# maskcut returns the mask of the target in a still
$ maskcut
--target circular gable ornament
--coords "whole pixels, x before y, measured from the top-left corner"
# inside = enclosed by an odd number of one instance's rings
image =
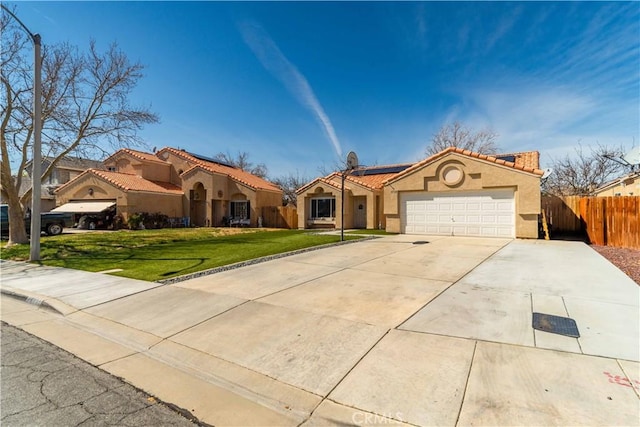
[[[455,166],[448,166],[443,170],[442,175],[443,180],[446,185],[450,186],[454,186],[463,181],[464,175],[463,171],[459,167]]]

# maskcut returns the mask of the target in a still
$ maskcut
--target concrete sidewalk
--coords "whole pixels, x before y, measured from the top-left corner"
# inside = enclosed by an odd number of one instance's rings
[[[165,286],[104,275],[2,262],[2,292],[25,295],[59,309],[63,315],[7,297],[2,298],[2,319],[49,341],[167,401],[191,410],[201,421],[217,425],[543,425],[636,425],[640,424],[639,286],[589,247],[579,242],[555,242],[401,235],[319,250]],[[573,317],[582,335],[578,339],[532,330],[532,311]]]

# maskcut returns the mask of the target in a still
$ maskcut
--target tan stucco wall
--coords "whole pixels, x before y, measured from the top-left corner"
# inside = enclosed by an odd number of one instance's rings
[[[115,168],[116,173],[117,172],[137,175],[152,181],[171,182],[169,180],[171,176],[171,165],[157,162],[142,161],[131,156],[125,153],[122,153],[117,156],[110,159],[105,165],[108,168]]]
[[[185,216],[182,207],[182,195],[178,194],[146,193],[140,192],[128,192],[123,204],[117,204],[117,213],[123,214],[126,220],[130,214],[139,212],[156,213],[161,213],[173,218],[181,217]]]
[[[384,189],[384,211],[386,218],[386,231],[401,233],[400,206],[400,196],[401,192],[422,191],[455,193],[462,191],[510,188],[515,190],[515,208],[516,212],[515,225],[516,237],[525,238],[538,238],[538,215],[540,211],[540,180],[539,176],[454,153],[449,153],[443,157],[386,185]],[[460,168],[464,174],[462,181],[454,186],[446,185],[442,177],[443,170],[450,165],[454,165]]]
[[[161,153],[162,159],[170,163],[170,172],[169,181],[177,185],[181,185],[182,181],[180,175],[185,172],[192,168],[195,164],[191,162],[187,161],[176,155],[170,152],[166,151]]]

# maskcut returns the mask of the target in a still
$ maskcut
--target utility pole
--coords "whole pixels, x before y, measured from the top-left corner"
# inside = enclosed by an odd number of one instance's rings
[[[34,135],[32,169],[31,215],[30,220],[30,261],[36,261],[40,259],[41,210],[41,192],[42,170],[41,147],[42,106],[41,83],[42,58],[41,51],[41,36],[38,34],[34,34],[22,23],[18,17],[7,8],[4,4],[0,4],[3,10],[15,19],[16,21],[29,36],[34,44],[34,84],[33,123],[33,131]]]

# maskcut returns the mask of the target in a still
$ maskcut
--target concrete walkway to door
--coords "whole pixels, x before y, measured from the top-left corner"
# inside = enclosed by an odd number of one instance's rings
[[[583,243],[399,235],[319,250],[165,286],[133,284],[127,297],[120,277],[112,301],[108,298],[110,276],[2,262],[2,291],[23,294],[67,308],[63,317],[3,296],[1,318],[70,351],[158,397],[192,411],[201,420],[214,425],[539,425],[556,424],[603,425],[637,425],[640,408],[639,299],[638,285]],[[581,335],[578,339],[532,330],[531,319],[533,311],[575,318]],[[98,283],[96,276],[102,281],[92,292],[83,291],[82,284]],[[46,283],[38,269],[46,269]],[[66,286],[65,274],[73,278]]]

